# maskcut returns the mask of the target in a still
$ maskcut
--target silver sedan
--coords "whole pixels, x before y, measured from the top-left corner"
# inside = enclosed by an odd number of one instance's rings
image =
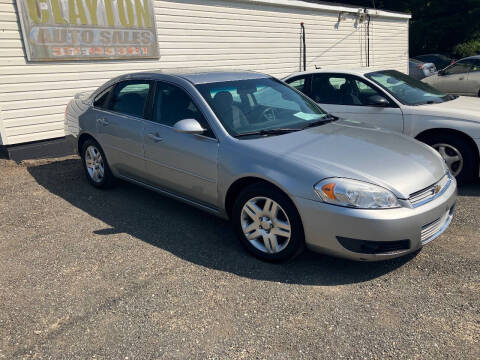
[[[462,59],[440,71],[435,75],[423,79],[422,81],[446,93],[451,94],[480,97],[480,56],[473,56]]]
[[[356,260],[382,260],[414,252],[441,234],[448,226],[453,216],[456,197],[456,182],[439,154],[420,142],[394,133],[379,131],[348,120],[341,120],[324,112],[318,105],[298,91],[269,76],[251,72],[214,72],[167,74],[154,72],[131,74],[115,78],[90,94],[78,94],[67,106],[65,124],[67,132],[75,137],[88,181],[97,188],[108,188],[118,178],[149,188],[230,220],[241,241],[249,251],[261,259],[275,261],[291,258],[306,248]]]

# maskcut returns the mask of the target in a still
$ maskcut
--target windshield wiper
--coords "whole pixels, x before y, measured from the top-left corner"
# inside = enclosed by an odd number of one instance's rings
[[[279,135],[288,133],[302,130],[302,128],[277,128],[273,129],[264,129],[256,131],[242,133],[235,136],[236,138],[241,137],[258,135],[260,136],[275,135]]]
[[[441,101],[430,100],[416,104],[417,105],[426,105],[437,104],[453,100],[454,100],[459,97],[457,96],[449,94],[448,94],[443,97],[439,99],[443,100]]]
[[[322,125],[338,120],[339,118],[330,114],[329,114],[323,118],[322,119],[311,122],[304,127],[303,126],[302,130],[305,129]]]
[[[252,136],[259,135],[257,136],[279,135],[303,130],[307,128],[318,126],[332,122],[338,120],[339,118],[330,114],[318,120],[310,122],[305,126],[301,128],[284,128],[264,129],[256,131],[242,133],[235,136],[236,138],[241,137]]]

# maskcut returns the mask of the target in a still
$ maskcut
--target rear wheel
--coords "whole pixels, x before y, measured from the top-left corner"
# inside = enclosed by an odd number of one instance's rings
[[[81,153],[82,161],[87,179],[92,185],[98,188],[109,188],[113,183],[114,178],[110,170],[103,151],[98,143],[92,139],[88,139],[83,143]]]
[[[279,190],[264,184],[255,184],[248,187],[241,192],[234,203],[232,214],[232,221],[236,232],[243,245],[258,258],[269,261],[282,261],[290,259],[296,256],[304,249],[305,243],[302,223],[297,210],[289,198]]]
[[[476,159],[475,152],[471,145],[461,137],[450,134],[439,134],[430,137],[424,141],[438,151],[447,164],[451,172],[461,184],[473,181],[478,173],[478,163]]]

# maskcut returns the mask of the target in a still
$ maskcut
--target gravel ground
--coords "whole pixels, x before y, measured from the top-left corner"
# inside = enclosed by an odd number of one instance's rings
[[[29,161],[19,165],[0,159],[0,358],[165,359],[205,358],[220,359],[312,359],[480,359],[480,183],[460,190],[455,220],[446,232],[416,255],[381,263],[358,263],[307,253],[286,264],[265,264],[248,255],[235,238],[227,222],[133,185],[122,183],[110,191],[96,190],[86,183],[78,158]]]

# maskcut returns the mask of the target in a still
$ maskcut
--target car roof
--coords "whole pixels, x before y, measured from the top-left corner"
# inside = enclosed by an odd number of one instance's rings
[[[460,60],[467,60],[476,59],[480,59],[480,55],[474,55],[476,56],[472,56],[466,57]]]
[[[386,69],[375,68],[369,67],[365,67],[361,68],[347,68],[349,69],[341,68],[325,68],[308,71],[295,72],[287,76],[285,79],[301,75],[306,75],[318,73],[329,73],[348,74],[353,75],[362,76],[369,73],[377,71],[388,70]]]
[[[429,54],[423,54],[414,56],[414,58],[419,58],[429,56],[427,57],[432,57],[432,56],[436,57],[440,57],[446,59],[450,59],[450,57],[446,55],[442,54],[435,53],[431,53]]]
[[[190,82],[196,85],[199,84],[228,81],[253,79],[268,78],[271,76],[253,71],[216,70],[205,70],[183,69],[175,69],[173,70],[164,70],[140,72],[121,75],[118,80],[138,78],[138,79],[147,77],[151,79],[165,79],[165,77],[177,78],[181,78]]]

